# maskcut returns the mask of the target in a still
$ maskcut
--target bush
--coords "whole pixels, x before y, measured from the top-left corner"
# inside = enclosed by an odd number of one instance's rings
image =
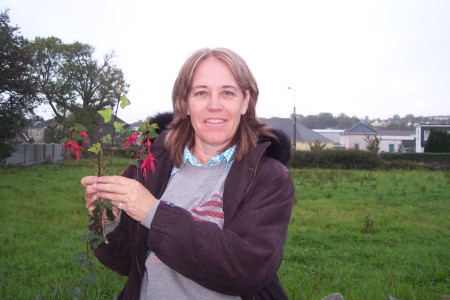
[[[449,153],[450,151],[450,133],[449,135],[446,131],[440,130],[431,130],[429,137],[425,146],[425,152],[438,153]]]
[[[331,150],[316,151],[294,151],[291,166],[294,168],[322,168],[355,169],[374,169],[383,167],[383,162],[377,154],[368,151],[352,150]]]

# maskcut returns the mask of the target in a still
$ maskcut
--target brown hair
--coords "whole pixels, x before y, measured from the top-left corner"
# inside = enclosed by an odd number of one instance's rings
[[[241,118],[236,134],[229,144],[224,147],[224,150],[234,144],[236,144],[236,149],[235,158],[239,161],[251,148],[255,147],[258,142],[258,136],[263,135],[273,137],[273,134],[268,130],[267,126],[256,118],[256,105],[259,93],[256,81],[244,60],[237,53],[225,48],[219,48],[213,49],[205,48],[196,51],[187,59],[181,68],[174,84],[172,93],[173,111],[173,120],[168,127],[169,131],[165,141],[165,145],[175,166],[179,167],[182,163],[184,149],[187,145],[194,146],[195,140],[195,134],[189,117],[187,113],[188,102],[188,98],[190,91],[194,72],[199,63],[210,57],[217,58],[228,66],[235,78],[240,88],[244,94],[249,90],[250,96],[249,103],[246,113]]]

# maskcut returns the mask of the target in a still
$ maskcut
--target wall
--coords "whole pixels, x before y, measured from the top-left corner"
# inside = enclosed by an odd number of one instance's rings
[[[9,165],[24,165],[42,162],[47,161],[58,161],[64,159],[63,148],[60,144],[42,144],[38,143],[30,144],[23,143],[18,145],[16,150],[10,157],[5,160],[4,164]]]

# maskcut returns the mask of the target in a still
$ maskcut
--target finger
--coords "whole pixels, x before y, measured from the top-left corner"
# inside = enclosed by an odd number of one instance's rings
[[[81,179],[81,184],[85,187],[89,185],[91,185],[98,182],[98,178],[100,177],[94,176],[86,176]]]
[[[107,183],[123,185],[127,185],[133,182],[135,182],[136,181],[122,176],[100,176],[102,177],[98,177],[98,182],[106,184]]]
[[[99,192],[104,192],[118,194],[126,194],[126,186],[121,185],[117,184],[103,183],[96,183],[92,185],[93,190],[98,193]]]
[[[119,203],[120,202],[127,202],[127,199],[125,195],[114,193],[104,192],[100,191],[95,195],[99,198],[102,198],[110,200],[112,202],[117,202],[117,206]]]

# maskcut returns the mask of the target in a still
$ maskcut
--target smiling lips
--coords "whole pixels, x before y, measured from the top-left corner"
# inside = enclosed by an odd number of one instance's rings
[[[220,124],[225,123],[225,120],[223,119],[207,119],[205,122],[209,124]]]

